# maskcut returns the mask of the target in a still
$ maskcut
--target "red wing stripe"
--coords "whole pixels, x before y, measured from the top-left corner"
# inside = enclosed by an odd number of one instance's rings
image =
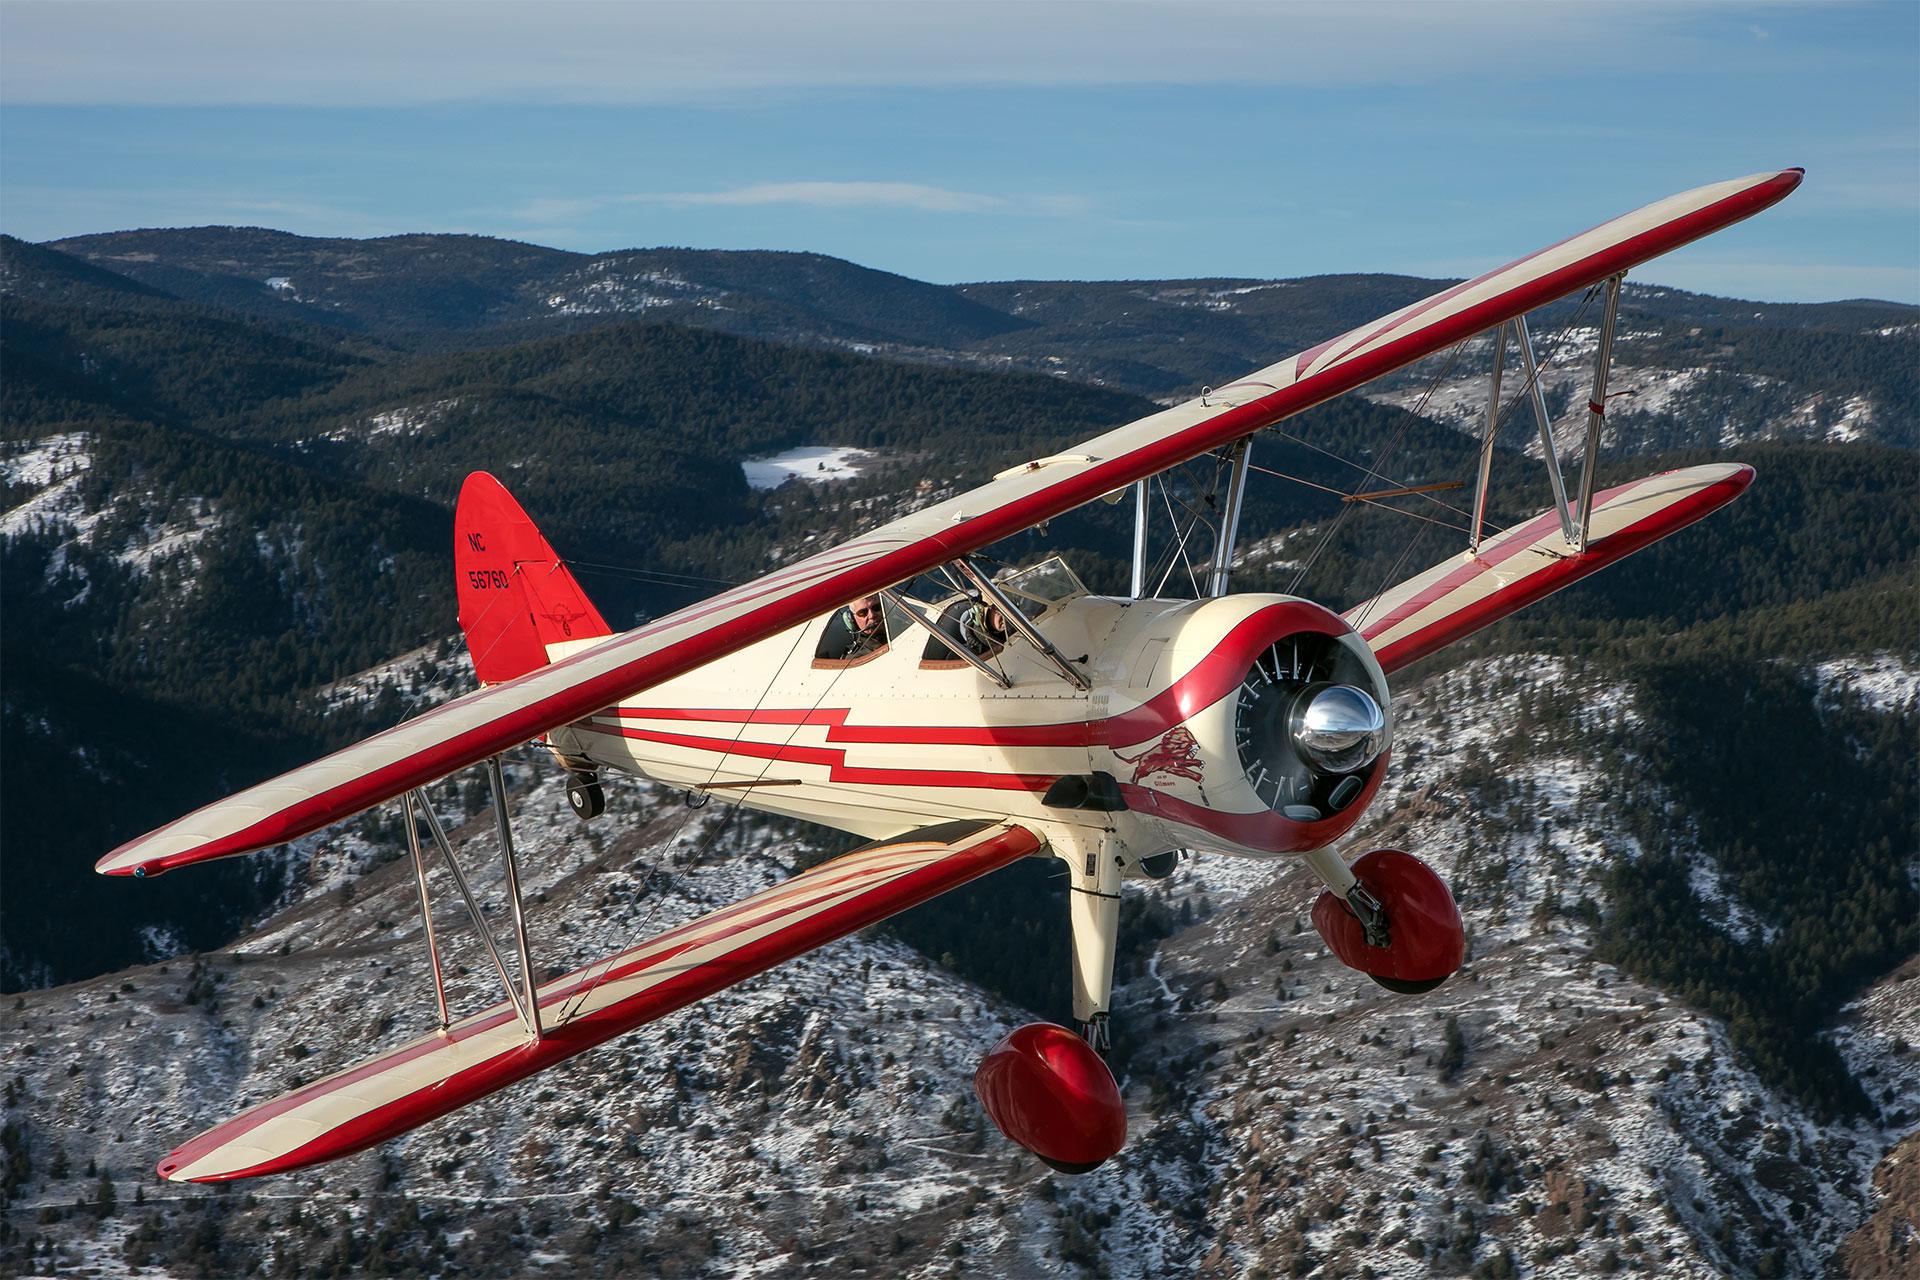
[[[1403,601],[1378,619],[1369,621],[1361,634],[1369,640],[1384,634],[1397,624],[1415,615],[1460,586],[1530,550],[1541,537],[1559,526],[1557,513],[1549,510],[1503,534],[1477,558],[1467,560],[1457,568]],[[1596,510],[1660,479],[1656,476],[1635,481],[1599,493],[1595,498]]]
[[[537,994],[542,1014],[563,1009],[579,993],[619,982],[691,951],[757,927],[765,922],[866,890],[868,884],[925,862],[928,846],[915,846],[916,856],[865,866],[849,874],[814,881],[803,876],[697,920],[610,959],[586,967],[542,987]],[[508,1024],[518,1024],[518,1013],[511,1005],[501,1004],[456,1023],[444,1036],[427,1037],[261,1105],[183,1146],[170,1157],[186,1168],[206,1154],[311,1101],[444,1049],[449,1044],[471,1040]]]
[[[582,726],[598,733],[719,754],[827,766],[831,783],[1025,791],[1044,794],[1058,779],[1057,775],[867,767],[846,765],[844,750],[757,742],[750,740],[711,738],[594,723]]]
[[[1194,667],[1148,701],[1102,720],[990,726],[950,725],[848,724],[850,708],[761,708],[616,706],[592,722],[578,722],[576,728],[605,733],[617,728],[600,720],[641,720],[673,723],[750,724],[825,727],[829,743],[1082,748],[1097,745],[1127,747],[1159,736],[1236,690],[1246,673],[1229,657],[1246,636],[1272,629],[1281,615],[1294,615],[1290,623],[1299,629],[1327,629],[1327,620],[1318,606],[1282,602],[1256,612],[1236,624],[1228,636]],[[775,758],[801,760],[792,751],[817,748],[789,748]],[[622,736],[642,736],[625,732],[628,726],[618,725]]]
[[[1742,466],[1718,480],[1706,484],[1594,542],[1584,554],[1552,559],[1538,569],[1375,649],[1383,669],[1390,674],[1706,516],[1737,497],[1752,482],[1753,470]],[[1429,604],[1441,597],[1422,591]],[[1644,482],[1675,479],[1673,474]]]

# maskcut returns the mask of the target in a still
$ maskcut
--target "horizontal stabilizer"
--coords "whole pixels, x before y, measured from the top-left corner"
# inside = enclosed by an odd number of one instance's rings
[[[157,1172],[174,1181],[214,1182],[290,1171],[342,1157],[413,1129],[491,1092],[787,960],[913,906],[1039,850],[1043,841],[1024,827],[1007,824],[951,824],[872,844],[540,987],[538,996],[544,1035],[532,1042],[512,1005],[505,1003],[253,1108],[187,1142],[160,1162]]]
[[[1371,646],[1385,671],[1392,673],[1712,513],[1747,489],[1755,473],[1744,464],[1709,464],[1656,475],[1597,493],[1585,551],[1576,552],[1564,539],[1557,513],[1549,510],[1481,544],[1478,554],[1464,552],[1352,609],[1344,615]]]

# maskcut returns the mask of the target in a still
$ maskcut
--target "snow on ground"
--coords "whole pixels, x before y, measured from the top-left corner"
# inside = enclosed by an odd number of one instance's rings
[[[1379,992],[1331,959],[1304,917],[1319,885],[1305,872],[1286,873],[1169,942],[1119,999],[1126,1037],[1154,1032],[1141,1075],[1193,1092],[1183,1120],[1129,1091],[1136,1130],[1120,1162],[1147,1190],[1122,1204],[1122,1229],[1153,1223],[1151,1208],[1196,1178],[1220,1270],[1280,1274],[1500,1274],[1495,1249],[1509,1249],[1525,1275],[1569,1280],[1619,1268],[1698,1277],[1753,1273],[1753,1258],[1779,1247],[1785,1274],[1819,1274],[1826,1254],[1862,1216],[1871,1169],[1920,1108],[1920,1009],[1911,965],[1851,1008],[1837,1037],[1887,1118],[1823,1125],[1751,1074],[1721,1026],[1594,958],[1593,930],[1575,900],[1601,896],[1606,861],[1638,852],[1608,832],[1606,801],[1619,785],[1579,743],[1529,741],[1522,703],[1578,682],[1563,662],[1526,657],[1467,664],[1408,690],[1397,709],[1394,779],[1350,851],[1387,844],[1416,850],[1452,881],[1469,930],[1469,964],[1442,988],[1417,1000]],[[1571,691],[1595,730],[1634,720],[1626,689],[1595,685]],[[1456,1075],[1436,1067],[1445,1019],[1457,1019],[1466,1052]],[[1489,1179],[1486,1150],[1510,1158],[1506,1173]],[[1114,1274],[1154,1274],[1155,1265],[1128,1263]]]
[[[1265,291],[1298,287],[1295,281],[1274,281],[1222,288],[1185,287],[1158,290],[1143,295],[1156,302],[1183,307],[1228,312],[1236,309],[1234,298]]]
[[[561,315],[586,315],[620,313],[638,313],[657,308],[688,304],[721,311],[718,300],[727,296],[729,291],[693,282],[665,269],[626,270],[622,259],[602,259],[564,279],[561,289],[543,299],[548,312]]]
[[[470,656],[459,636],[447,636],[325,686],[319,693],[329,709],[375,701],[389,684],[400,690],[410,713],[471,690],[475,685]]]
[[[1831,442],[1846,443],[1862,439],[1874,422],[1874,406],[1871,400],[1863,396],[1854,396],[1848,398],[1843,404],[1840,416],[1827,428],[1826,439]]]
[[[755,489],[773,489],[795,478],[816,484],[858,476],[878,455],[874,451],[842,446],[807,446],[789,450],[771,457],[744,461],[742,467],[749,485]]]
[[[115,559],[132,570],[136,577],[148,575],[160,564],[173,558],[189,554],[210,532],[219,527],[221,519],[217,511],[210,509],[196,514],[185,521],[160,524],[146,523],[139,534],[130,538],[126,546],[116,553]]]
[[[28,532],[38,524],[58,521],[71,525],[83,536],[100,517],[100,513],[87,513],[77,510],[76,491],[92,464],[90,435],[76,432],[44,437],[28,442],[25,449],[0,458],[0,479],[8,484],[40,490],[0,515],[0,536],[15,536]]]
[[[357,423],[328,432],[321,438],[336,441],[370,441],[386,436],[404,437],[417,435],[443,420],[462,403],[462,397],[450,397],[419,405],[404,406],[376,413]]]
[[[1827,693],[1843,692],[1859,698],[1868,706],[1876,710],[1895,712],[1920,708],[1920,667],[1910,658],[1883,651],[1875,654],[1837,659],[1817,664],[1814,669],[1817,683]]]
[[[1361,393],[1376,402],[1415,411],[1476,437],[1485,432],[1491,350],[1476,359],[1471,351],[1464,353],[1451,376],[1428,389],[1434,371],[1410,385],[1384,386]],[[1707,376],[1708,370],[1693,368],[1677,370],[1616,364],[1609,375],[1609,412],[1615,417],[1634,415],[1665,416],[1681,410]],[[1551,423],[1558,453],[1579,448],[1586,426],[1585,402],[1591,386],[1592,368],[1572,355],[1564,355],[1555,365],[1541,367],[1539,383],[1549,404],[1563,402],[1569,407]],[[1502,441],[1525,432],[1524,452],[1533,457],[1542,456],[1533,410],[1517,399],[1526,385],[1524,370],[1515,369],[1512,353],[1502,387]],[[1618,433],[1610,421],[1603,430],[1603,445],[1613,446]]]

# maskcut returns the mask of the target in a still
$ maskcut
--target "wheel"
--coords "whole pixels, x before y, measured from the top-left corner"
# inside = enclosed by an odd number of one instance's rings
[[[568,802],[577,816],[583,820],[590,820],[601,815],[606,807],[603,787],[596,781],[574,781],[567,789]]]

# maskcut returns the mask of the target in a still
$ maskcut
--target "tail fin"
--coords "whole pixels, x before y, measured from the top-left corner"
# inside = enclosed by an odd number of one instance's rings
[[[490,473],[473,472],[464,481],[455,512],[455,558],[458,616],[481,684],[498,684],[548,664],[547,645],[612,634],[610,629],[560,558],[510,493]]]

